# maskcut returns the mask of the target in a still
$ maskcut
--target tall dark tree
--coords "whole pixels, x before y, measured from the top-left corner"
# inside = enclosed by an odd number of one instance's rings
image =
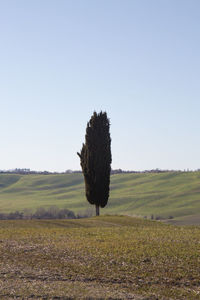
[[[85,138],[85,142],[83,145],[80,153],[77,153],[80,158],[80,162],[82,169],[84,177],[85,183],[85,189],[86,197],[89,203],[96,206],[96,215],[99,216],[99,207],[105,207],[108,201],[109,195],[110,176],[112,156],[111,158],[111,148],[110,127],[110,123],[108,118],[106,112],[100,112],[98,115],[95,111],[87,125]]]

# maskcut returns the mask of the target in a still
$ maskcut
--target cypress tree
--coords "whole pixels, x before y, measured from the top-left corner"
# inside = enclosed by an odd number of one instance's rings
[[[80,153],[77,153],[80,158],[80,162],[82,169],[84,177],[85,183],[85,189],[86,197],[89,203],[96,206],[96,215],[99,216],[99,207],[105,207],[108,201],[109,195],[110,176],[112,156],[111,158],[111,141],[109,129],[110,129],[110,123],[108,118],[106,112],[100,112],[98,115],[95,111],[87,125],[85,138],[85,142],[83,145]]]

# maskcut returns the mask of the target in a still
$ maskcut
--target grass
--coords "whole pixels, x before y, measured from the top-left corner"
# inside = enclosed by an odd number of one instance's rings
[[[39,299],[63,299],[68,297],[80,299],[200,299],[200,289],[199,285],[200,279],[199,269],[200,265],[199,255],[200,247],[200,227],[185,227],[168,225],[158,222],[120,216],[101,216],[103,217],[77,220],[37,220],[0,221],[0,298]]]
[[[191,215],[178,217],[174,219],[164,220],[166,223],[176,225],[200,225],[200,214],[193,214],[195,215]]]
[[[111,185],[110,198],[108,204],[102,211],[105,214],[123,214],[149,216],[153,215],[168,218],[169,216],[178,217],[193,215],[200,210],[200,189],[199,185],[200,179],[200,172],[171,172],[167,173],[161,173],[155,174],[151,173],[131,174],[119,174],[111,176]],[[82,174],[43,175],[20,175],[0,174],[0,212],[8,212],[17,210],[32,209],[42,206],[47,207],[47,206],[56,205],[61,208],[65,207],[77,212],[91,207],[85,199],[84,190],[84,186]]]

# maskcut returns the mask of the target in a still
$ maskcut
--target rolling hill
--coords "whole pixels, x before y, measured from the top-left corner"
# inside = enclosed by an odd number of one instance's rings
[[[107,206],[100,212],[104,214],[120,214],[137,215],[150,217],[152,215],[167,218],[170,216],[177,217],[194,215],[200,212],[200,172],[170,172],[166,173],[146,173],[124,174],[111,175],[111,185],[110,198]],[[47,207],[53,205],[60,207],[65,207],[75,212],[79,212],[87,209],[91,209],[92,206],[86,201],[84,193],[84,184],[82,174],[37,175],[28,175],[0,174],[0,212],[12,212],[16,210],[35,209],[42,206]]]

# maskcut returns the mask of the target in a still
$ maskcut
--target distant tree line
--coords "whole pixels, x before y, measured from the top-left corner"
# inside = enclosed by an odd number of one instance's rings
[[[145,170],[140,171],[128,170],[117,169],[113,170],[112,168],[111,173],[112,174],[124,174],[129,173],[127,174],[136,173],[167,173],[172,172],[170,173],[177,172],[183,172],[181,173],[188,172],[199,172],[200,170],[200,169],[192,170],[188,169],[180,170],[175,170],[163,169],[155,168],[157,169]]]
[[[76,219],[92,217],[94,215],[94,211],[93,210],[89,208],[85,210],[81,211],[76,214],[72,211],[66,208],[61,208],[60,210],[57,206],[53,205],[48,208],[41,207],[37,208],[34,213],[31,209],[24,209],[24,211],[18,211],[7,213],[0,213],[0,220],[13,220],[40,219]]]
[[[70,174],[80,174],[83,172],[80,170],[73,170],[69,169],[64,172],[59,172],[41,171],[35,171],[28,169],[24,168],[20,169],[21,168],[15,168],[17,169],[5,170],[0,170],[0,174],[19,174],[23,175],[36,174],[43,175]],[[175,170],[161,169],[157,168],[155,169],[138,171],[130,170],[115,169],[111,169],[111,175],[118,174],[122,174],[141,173],[156,173],[175,172],[199,172],[200,170],[200,169],[192,170],[188,169],[182,170]]]
[[[65,174],[78,173],[82,173],[82,171],[78,170],[73,171],[71,170],[67,170],[64,172],[58,172],[42,171],[36,171],[24,168],[20,169],[21,168],[15,168],[17,169],[5,170],[0,170],[0,174],[17,174],[26,175],[33,174],[46,175],[50,175],[55,174],[53,175],[60,174]]]
[[[59,209],[59,208],[55,206],[52,206],[48,208],[39,207],[34,213],[30,211],[32,210],[26,209],[22,212],[18,211],[7,213],[0,213],[0,220],[10,220],[29,219],[75,219],[80,217],[81,216],[76,216],[74,212],[65,208],[63,209]]]

